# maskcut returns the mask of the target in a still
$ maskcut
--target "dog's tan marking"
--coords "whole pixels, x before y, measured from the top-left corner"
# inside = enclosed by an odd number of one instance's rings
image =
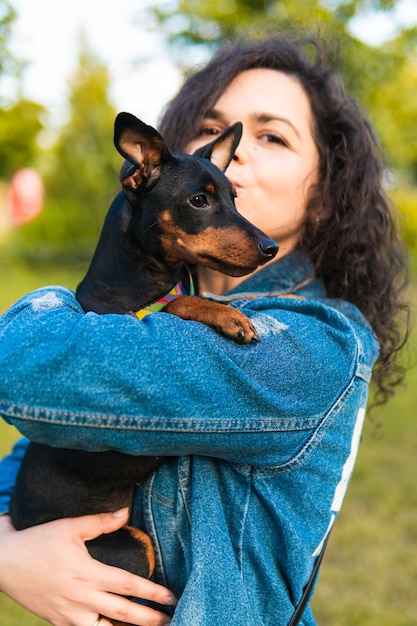
[[[155,555],[153,546],[150,537],[144,532],[139,529],[129,526],[128,527],[129,533],[135,538],[137,539],[140,544],[142,544],[145,550],[147,560],[149,564],[149,577],[151,576],[154,570],[155,566]]]
[[[159,225],[162,231],[161,240],[161,245],[166,255],[168,263],[187,262],[191,263],[202,264],[209,258],[215,257],[220,263],[224,262],[239,267],[257,266],[259,262],[259,250],[257,244],[239,228],[233,225],[222,228],[207,227],[204,231],[197,234],[189,234],[176,225],[168,208],[159,215]]]

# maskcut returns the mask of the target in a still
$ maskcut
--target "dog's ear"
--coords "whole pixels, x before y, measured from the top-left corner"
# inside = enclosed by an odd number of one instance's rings
[[[120,170],[120,178],[123,185],[135,190],[142,186],[146,186],[152,183],[159,177],[161,164],[170,158],[171,154],[162,137],[153,127],[146,124],[131,114],[122,112],[118,114],[115,121],[114,134],[114,143],[117,150],[127,160]]]
[[[224,172],[230,163],[241,138],[243,127],[242,122],[237,122],[229,127],[218,137],[210,143],[197,149],[194,155],[199,157],[208,159],[221,170]]]

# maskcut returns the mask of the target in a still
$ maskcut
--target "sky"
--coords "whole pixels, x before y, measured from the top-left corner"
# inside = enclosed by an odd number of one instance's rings
[[[24,74],[23,95],[45,105],[52,124],[59,125],[65,117],[69,76],[77,65],[79,33],[82,29],[86,34],[90,47],[109,68],[111,81],[110,98],[117,110],[127,110],[142,118],[146,123],[155,125],[162,107],[175,93],[181,81],[181,77],[172,60],[159,32],[151,30],[151,23],[145,12],[146,4],[157,4],[158,0],[71,0],[67,2],[56,0],[10,0],[18,15],[13,31],[10,45],[12,52],[30,62]],[[383,14],[373,15],[353,23],[354,34],[371,44],[377,44],[394,34],[396,23],[410,25],[417,23],[417,0],[401,0],[393,18]],[[2,78],[0,84],[1,95],[13,95],[16,85],[13,81]],[[191,64],[197,64],[200,59],[191,59]],[[159,0],[160,4],[166,4],[168,0]]]
[[[89,47],[109,68],[111,80],[110,98],[118,110],[126,110],[136,114],[149,124],[155,124],[159,113],[163,106],[175,93],[180,83],[180,75],[172,62],[159,34],[150,30],[150,20],[145,11],[147,0],[71,0],[67,2],[56,0],[10,0],[18,15],[12,33],[10,48],[17,57],[29,60],[29,65],[23,75],[23,95],[45,105],[57,125],[65,113],[68,88],[68,79],[78,62],[79,38],[81,30],[86,34]],[[0,83],[1,95],[13,94],[17,84],[12,80]]]

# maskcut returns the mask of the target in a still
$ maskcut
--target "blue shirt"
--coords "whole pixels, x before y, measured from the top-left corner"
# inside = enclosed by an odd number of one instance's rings
[[[0,326],[0,414],[29,438],[54,445],[95,450],[115,449],[132,454],[167,455],[173,457],[138,488],[133,513],[133,522],[152,535],[158,560],[154,580],[170,588],[180,599],[172,621],[173,626],[216,626],[226,623],[242,626],[286,626],[301,597],[323,543],[339,511],[353,469],[360,438],[372,367],[378,355],[378,344],[368,323],[353,304],[328,298],[305,253],[296,252],[260,270],[225,298],[251,318],[261,337],[261,342],[243,346],[226,339],[204,325],[157,312],[139,321],[128,315],[84,314],[72,291],[62,287],[43,288],[27,295],[2,316]],[[6,509],[24,444],[20,444],[14,456],[4,459],[0,474],[0,511]],[[301,623],[310,626],[316,623],[308,606]],[[302,298],[285,298],[288,293]]]

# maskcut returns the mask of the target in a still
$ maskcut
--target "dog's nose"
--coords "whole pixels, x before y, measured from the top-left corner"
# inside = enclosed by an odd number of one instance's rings
[[[278,243],[273,240],[268,238],[263,238],[259,243],[259,248],[262,254],[265,258],[269,260],[273,259],[276,255],[278,251],[279,247]]]

